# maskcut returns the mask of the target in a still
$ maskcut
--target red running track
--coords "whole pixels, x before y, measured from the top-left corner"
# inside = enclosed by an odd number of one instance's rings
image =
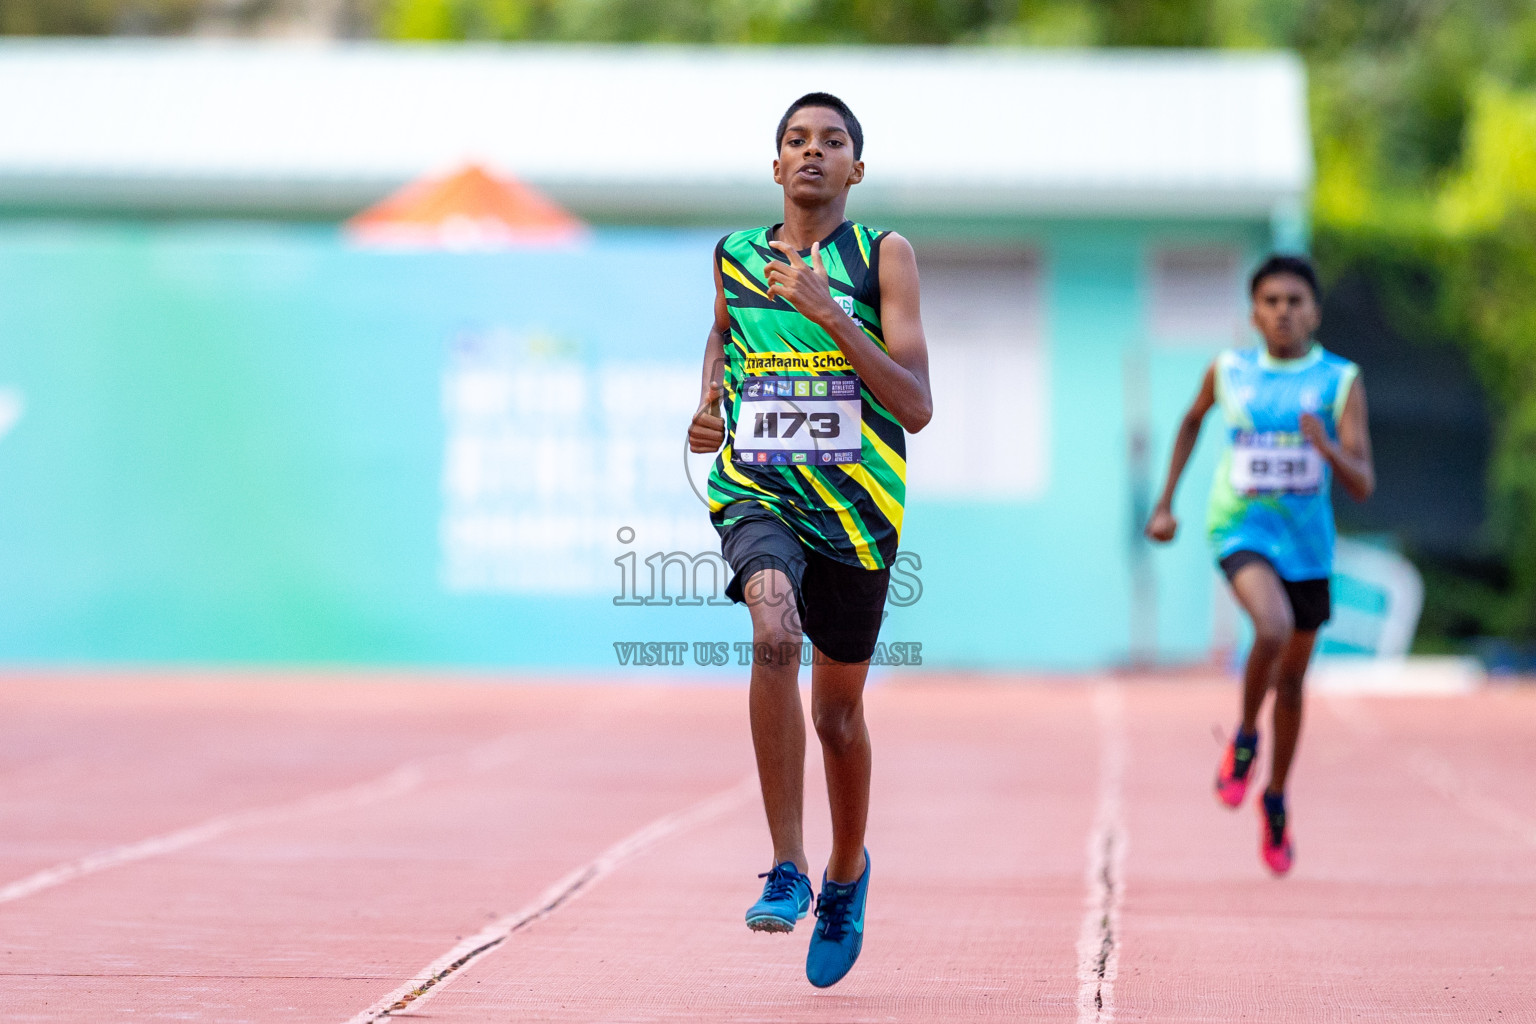
[[[251,674],[228,678],[0,676],[0,1020],[33,1021],[357,1022],[396,1018],[463,1024],[505,1021],[1536,1021],[1536,688],[1493,689],[1458,698],[1314,698],[1292,794],[1299,864],[1287,880],[1269,879],[1257,859],[1257,816],[1218,807],[1208,785],[1236,699],[1232,684],[1212,679],[988,683],[932,678],[872,688],[868,703],[877,761],[870,843],[874,866],[865,955],[843,984],[816,992],[802,978],[807,926],[788,937],[749,933],[740,922],[768,856],[751,770],[743,690],[692,686],[505,685],[436,678],[272,678]],[[814,859],[828,848],[816,757],[812,756],[807,833]]]

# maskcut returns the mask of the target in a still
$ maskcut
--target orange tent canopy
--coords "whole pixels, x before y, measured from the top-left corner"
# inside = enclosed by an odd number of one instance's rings
[[[492,248],[510,245],[559,243],[572,240],[585,233],[587,225],[535,190],[511,178],[494,175],[477,164],[469,164],[447,176],[424,178],[408,185],[347,221],[344,228],[353,240],[368,245],[461,249]]]

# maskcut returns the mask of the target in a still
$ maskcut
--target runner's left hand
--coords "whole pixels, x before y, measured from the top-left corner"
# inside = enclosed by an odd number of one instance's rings
[[[789,261],[788,265],[775,261],[768,262],[765,274],[769,284],[768,295],[773,298],[783,298],[800,313],[815,323],[824,327],[833,322],[833,318],[845,316],[844,310],[831,298],[829,279],[819,252],[819,242],[813,244],[809,266],[789,242],[771,241],[769,246],[784,254]]]

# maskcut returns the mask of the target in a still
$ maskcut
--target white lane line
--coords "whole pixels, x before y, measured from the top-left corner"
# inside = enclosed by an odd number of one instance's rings
[[[1123,864],[1127,839],[1122,810],[1122,786],[1126,756],[1123,695],[1117,683],[1108,680],[1097,685],[1093,702],[1099,737],[1099,788],[1094,822],[1088,837],[1085,910],[1077,947],[1079,992],[1077,1021],[1081,1024],[1110,1024],[1114,1019],[1113,990],[1118,971],[1120,910],[1124,893]]]
[[[305,817],[335,813],[380,803],[415,791],[432,778],[452,773],[482,771],[504,762],[519,751],[527,734],[507,735],[462,753],[433,756],[403,765],[371,781],[310,796],[284,804],[223,814],[175,831],[98,851],[41,870],[0,887],[0,904],[14,901],[92,874],[196,846],[240,830],[282,823]]]
[[[1342,697],[1330,697],[1327,704],[1334,714],[1360,737],[1371,741],[1391,744],[1418,777],[1445,800],[1476,818],[1528,844],[1536,845],[1536,822],[1518,811],[1474,788],[1460,776],[1451,762],[1423,747],[1404,749],[1402,742],[1392,740],[1376,718],[1368,713],[1360,701]]]
[[[751,775],[738,784],[689,807],[657,819],[614,844],[591,861],[571,871],[520,910],[496,920],[476,934],[466,938],[386,996],[350,1019],[346,1024],[366,1024],[390,1017],[393,1012],[407,1010],[414,1014],[460,972],[507,940],[510,936],[567,905],[627,861],[665,839],[686,832],[737,807],[758,793],[756,777]]]
[[[1515,810],[1475,789],[1460,777],[1450,762],[1422,748],[1411,751],[1407,761],[1417,775],[1444,798],[1464,811],[1528,844],[1536,845],[1536,823]]]

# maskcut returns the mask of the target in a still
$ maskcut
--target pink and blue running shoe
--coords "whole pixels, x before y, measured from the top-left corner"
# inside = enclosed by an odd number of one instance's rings
[[[1287,813],[1283,795],[1265,791],[1258,802],[1261,821],[1261,856],[1267,867],[1275,876],[1283,876],[1292,868],[1294,851],[1288,827]]]
[[[1216,778],[1215,788],[1218,799],[1228,807],[1235,808],[1241,805],[1246,792],[1248,775],[1256,757],[1258,742],[1258,732],[1245,733],[1240,730],[1227,747]]]

